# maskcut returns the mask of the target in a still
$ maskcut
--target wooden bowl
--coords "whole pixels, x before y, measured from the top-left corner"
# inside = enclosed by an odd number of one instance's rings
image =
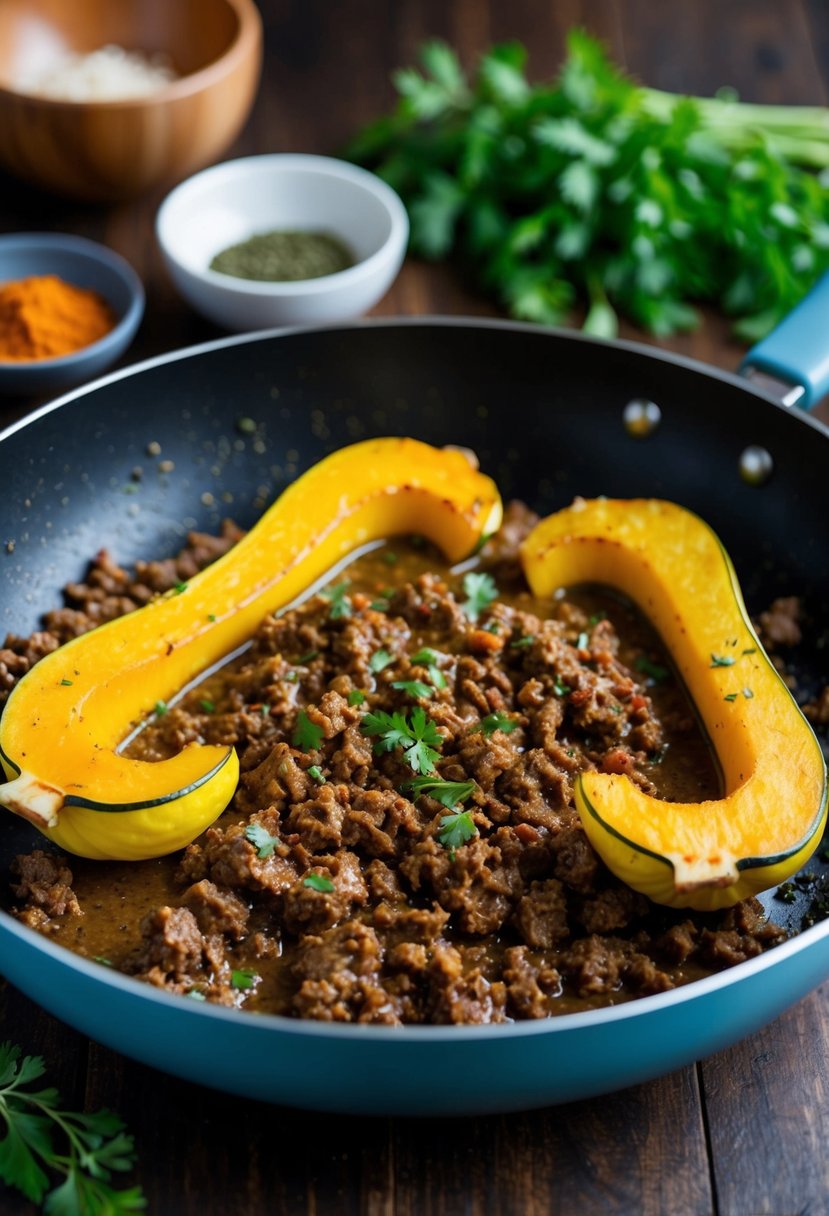
[[[62,195],[100,201],[130,198],[154,186],[171,185],[220,156],[242,128],[253,103],[261,72],[262,22],[253,0],[68,0],[5,0],[0,6],[0,165],[21,178]],[[33,74],[46,73],[68,54],[88,54],[109,44],[146,55],[166,55],[178,78],[148,95],[133,100],[56,101],[30,92]]]

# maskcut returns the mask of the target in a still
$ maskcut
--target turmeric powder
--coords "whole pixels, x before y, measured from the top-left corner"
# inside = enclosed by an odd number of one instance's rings
[[[95,291],[74,286],[53,275],[29,277],[0,285],[0,361],[30,361],[55,358],[74,353],[105,336],[117,322],[109,304]]]

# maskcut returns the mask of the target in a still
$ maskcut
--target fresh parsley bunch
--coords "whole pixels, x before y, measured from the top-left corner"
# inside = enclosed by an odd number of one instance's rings
[[[454,254],[470,266],[480,284],[516,318],[559,325],[581,309],[588,333],[614,337],[619,313],[659,336],[696,326],[696,303],[710,302],[734,317],[739,338],[757,341],[793,307],[829,265],[829,195],[821,178],[808,170],[829,167],[829,112],[821,108],[750,105],[724,93],[713,99],[684,98],[639,86],[614,66],[600,44],[579,30],[569,36],[567,57],[556,82],[531,86],[525,75],[526,50],[518,43],[497,46],[484,55],[471,79],[465,75],[454,52],[443,43],[430,42],[421,49],[422,72],[410,67],[394,75],[400,98],[396,111],[362,131],[349,150],[350,157],[375,169],[401,194],[410,214],[413,252],[436,261]]]
[[[31,1085],[45,1075],[42,1058],[22,1055],[19,1047],[7,1042],[0,1044],[0,1122],[6,1131],[0,1140],[0,1178],[35,1203],[42,1203],[45,1216],[123,1216],[143,1210],[147,1204],[139,1187],[116,1191],[110,1184],[112,1174],[131,1170],[135,1163],[134,1142],[117,1116],[104,1110],[88,1114],[61,1110],[60,1097],[55,1088],[31,1089]],[[46,1170],[62,1178],[56,1186]]]

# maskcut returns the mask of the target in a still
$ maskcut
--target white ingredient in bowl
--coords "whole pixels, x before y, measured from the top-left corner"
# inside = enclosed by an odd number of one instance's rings
[[[178,78],[166,56],[158,54],[150,55],[126,50],[120,46],[108,45],[96,51],[82,55],[70,55],[51,66],[48,70],[17,80],[19,90],[57,100],[72,101],[117,101],[147,96]]]

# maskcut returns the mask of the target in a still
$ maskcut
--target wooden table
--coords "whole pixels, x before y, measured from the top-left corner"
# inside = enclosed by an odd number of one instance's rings
[[[344,1119],[303,1114],[225,1097],[130,1062],[65,1028],[7,985],[0,987],[1,1035],[45,1056],[50,1076],[71,1106],[119,1110],[135,1136],[140,1160],[136,1176],[157,1216],[311,1213],[423,1216],[533,1216],[625,1213],[634,1216],[789,1216],[829,1212],[829,989],[821,989],[768,1028],[730,1050],[656,1082],[599,1099],[527,1114],[464,1120]],[[647,83],[675,91],[707,93],[728,82],[748,100],[825,104],[829,87],[829,7],[824,0],[714,0],[656,5],[652,0],[509,0],[399,0],[383,4],[376,0],[260,0],[266,27],[266,70],[254,113],[231,155],[276,151],[336,152],[357,127],[391,105],[390,70],[411,62],[422,39],[440,35],[457,46],[468,64],[490,42],[515,36],[529,45],[531,74],[538,79],[556,72],[567,27],[579,23],[606,40],[616,58]],[[147,315],[128,362],[215,336],[217,331],[187,310],[165,279],[152,225],[161,194],[110,208],[87,207],[38,194],[0,176],[0,231],[52,229],[83,234],[107,243],[130,259],[147,287]],[[376,313],[491,313],[489,306],[447,271],[410,263]],[[741,355],[721,321],[711,317],[699,333],[664,345],[732,369]],[[0,1187],[0,1213],[30,1213],[32,1207]],[[0,424],[9,422],[37,403],[6,401],[0,408]]]

